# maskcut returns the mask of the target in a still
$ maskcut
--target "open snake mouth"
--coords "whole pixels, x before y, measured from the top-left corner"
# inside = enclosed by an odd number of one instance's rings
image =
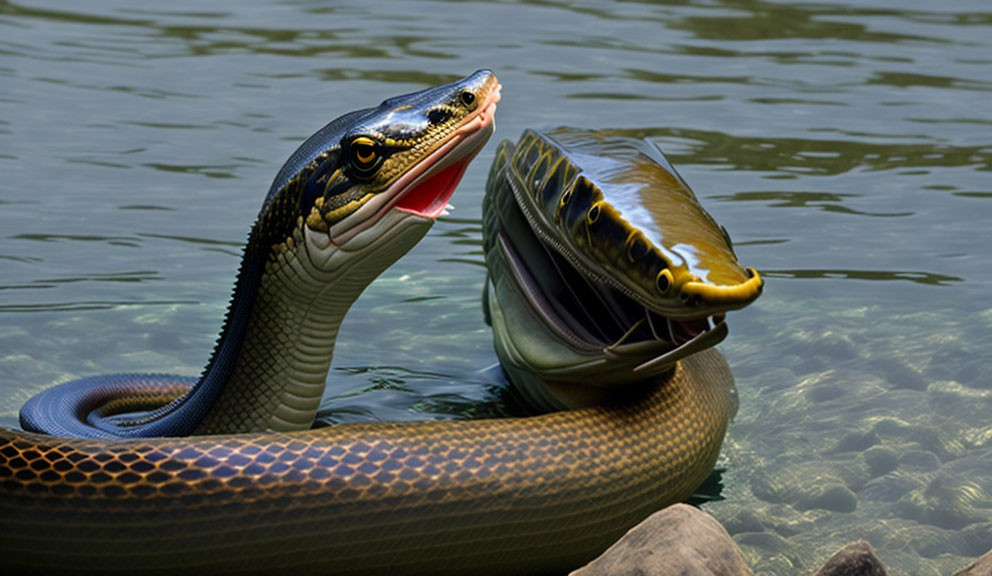
[[[410,169],[386,189],[349,217],[333,225],[330,230],[330,236],[335,244],[342,244],[380,220],[385,213],[394,208],[401,211],[433,221],[442,214],[469,164],[488,141],[495,128],[494,116],[500,97],[500,86],[496,85],[482,105],[460,125],[446,142]]]
[[[625,375],[617,374],[617,378],[636,379],[645,378],[670,369],[678,359],[713,345],[722,340],[728,332],[723,313],[692,319],[672,319],[656,312],[625,294],[585,275],[535,233],[526,217],[511,197],[500,209],[501,227],[497,240],[517,287],[533,308],[558,335],[575,348],[601,352],[631,372]]]

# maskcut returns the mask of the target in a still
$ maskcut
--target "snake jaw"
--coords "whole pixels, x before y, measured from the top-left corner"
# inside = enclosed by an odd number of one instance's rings
[[[382,192],[376,194],[346,218],[331,225],[329,231],[332,242],[339,245],[346,243],[356,235],[374,225],[388,211],[395,208],[400,211],[424,219],[429,223],[441,215],[468,165],[488,141],[494,130],[494,116],[500,96],[500,86],[498,82],[489,93],[486,102],[467,117],[444,144],[413,165]]]

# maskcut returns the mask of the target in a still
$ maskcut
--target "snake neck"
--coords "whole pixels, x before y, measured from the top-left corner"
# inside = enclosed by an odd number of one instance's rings
[[[369,242],[352,249],[316,246],[312,236],[297,229],[291,237],[269,249],[262,262],[249,262],[248,258],[259,257],[247,250],[225,327],[210,363],[198,383],[183,400],[186,404],[200,405],[203,412],[193,434],[225,434],[267,430],[286,431],[308,429],[313,422],[324,390],[338,331],[347,311],[371,282],[422,238],[428,227],[399,225],[394,229]],[[253,283],[250,275],[254,268],[258,281]]]

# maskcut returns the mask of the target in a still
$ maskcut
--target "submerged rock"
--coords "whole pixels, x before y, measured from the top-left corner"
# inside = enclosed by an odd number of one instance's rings
[[[574,576],[746,576],[754,574],[747,565],[740,550],[720,523],[708,514],[685,504],[676,504],[654,514],[632,529],[602,555],[584,567],[570,574]]]
[[[893,471],[899,466],[899,456],[896,451],[884,446],[874,446],[864,452],[862,456],[866,463],[873,478],[878,477]]]
[[[885,576],[887,572],[869,544],[862,539],[848,544],[836,553],[813,576]]]
[[[987,500],[985,492],[978,483],[938,473],[925,488],[915,490],[900,498],[895,507],[897,514],[904,518],[946,529],[960,529],[983,519],[983,515],[975,504]]]
[[[751,479],[750,488],[755,497],[770,503],[785,503],[800,511],[816,509],[849,513],[857,509],[858,498],[840,475],[858,476],[848,470],[849,466],[833,463],[821,465],[805,463],[765,473],[757,474]],[[860,479],[851,477],[852,482],[860,484]]]

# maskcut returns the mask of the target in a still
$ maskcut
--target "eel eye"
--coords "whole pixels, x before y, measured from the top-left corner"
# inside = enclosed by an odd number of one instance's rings
[[[464,90],[459,95],[459,99],[464,106],[470,109],[474,108],[476,104],[477,100],[476,96],[472,91]]]
[[[662,294],[667,293],[672,284],[672,275],[670,271],[664,268],[656,277],[656,289]]]
[[[382,159],[380,152],[380,144],[371,138],[363,136],[360,136],[353,139],[349,145],[349,151],[352,165],[358,174],[363,175],[369,175],[378,165]]]

